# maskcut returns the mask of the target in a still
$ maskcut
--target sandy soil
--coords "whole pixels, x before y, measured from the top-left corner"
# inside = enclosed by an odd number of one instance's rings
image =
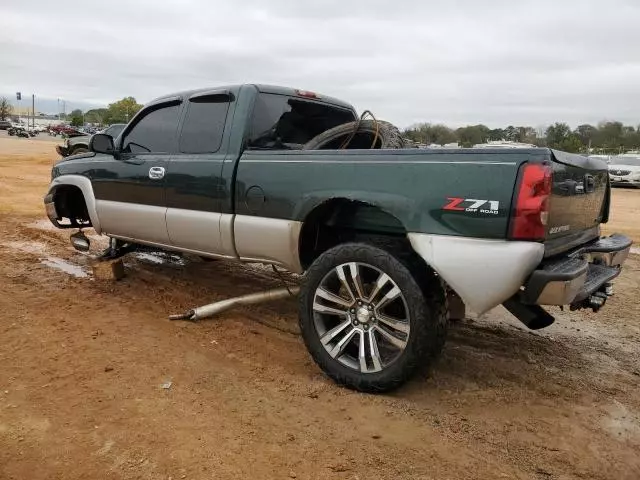
[[[599,314],[557,311],[557,323],[541,332],[529,332],[501,309],[453,324],[441,362],[431,371],[391,395],[365,395],[342,389],[324,377],[311,361],[299,338],[293,301],[240,309],[201,323],[169,322],[166,315],[209,301],[273,286],[278,282],[268,273],[230,264],[148,254],[128,256],[126,278],[117,283],[95,281],[88,266],[90,258],[69,248],[66,233],[52,229],[43,218],[41,199],[48,181],[54,142],[0,138],[0,356],[0,479],[234,479],[238,478],[419,479],[640,479],[640,359],[637,354],[640,337],[640,256],[633,255],[616,285],[617,293]],[[613,226],[638,237],[640,191],[614,191]]]

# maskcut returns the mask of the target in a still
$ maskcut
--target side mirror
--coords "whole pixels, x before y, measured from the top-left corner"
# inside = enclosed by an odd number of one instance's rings
[[[107,134],[94,134],[91,138],[89,144],[89,150],[96,153],[101,153],[114,155],[115,151],[113,138]]]

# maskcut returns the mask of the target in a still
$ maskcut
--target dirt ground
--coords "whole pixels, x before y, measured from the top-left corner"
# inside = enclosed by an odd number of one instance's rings
[[[453,324],[442,358],[434,369],[393,394],[375,396],[356,393],[333,385],[311,361],[298,334],[294,301],[239,309],[201,323],[169,322],[166,316],[209,301],[269,287],[278,283],[266,272],[230,264],[155,254],[129,255],[125,280],[113,283],[92,279],[88,257],[69,247],[67,233],[51,228],[45,220],[41,200],[49,179],[54,142],[0,137],[0,354],[0,479],[235,479],[240,478],[357,479],[640,479],[640,359],[637,352],[640,339],[640,255],[632,255],[616,285],[617,293],[599,314],[556,311],[557,323],[544,330],[531,333],[501,309]],[[640,191],[615,190],[611,228],[640,238]]]

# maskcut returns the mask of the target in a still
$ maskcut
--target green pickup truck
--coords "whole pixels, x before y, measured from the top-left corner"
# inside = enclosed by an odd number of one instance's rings
[[[65,158],[53,166],[52,181],[44,201],[48,217],[58,228],[92,228],[116,242],[150,246],[208,257],[276,265],[303,275],[299,298],[299,319],[303,338],[316,363],[337,382],[362,391],[386,391],[403,384],[417,368],[432,363],[443,346],[452,305],[459,313],[461,305],[481,314],[501,304],[531,329],[542,328],[555,320],[541,305],[599,310],[613,291],[611,286],[630,250],[631,241],[620,234],[601,239],[600,227],[609,217],[610,187],[606,163],[545,148],[519,149],[402,149],[402,142],[385,123],[360,120],[351,104],[307,91],[260,85],[243,85],[177,93],[151,101],[135,116],[116,139],[100,133],[91,137],[90,152]]]

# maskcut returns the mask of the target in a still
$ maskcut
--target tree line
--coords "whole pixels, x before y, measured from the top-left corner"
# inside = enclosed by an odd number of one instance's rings
[[[61,120],[69,121],[74,126],[81,126],[86,123],[105,125],[109,125],[115,123],[127,123],[142,107],[134,97],[129,96],[110,104],[105,108],[91,109],[85,112],[80,109],[74,109],[68,114],[60,113],[59,116]],[[0,120],[5,120],[11,117],[13,113],[13,107],[5,96],[0,99]]]
[[[442,124],[421,123],[408,128],[403,132],[404,136],[417,143],[442,145],[450,143],[457,143],[464,147],[470,147],[477,144],[503,140],[532,144],[538,146],[546,146],[569,152],[580,153],[594,153],[615,154],[640,149],[640,126],[629,126],[617,121],[601,122],[597,125],[583,124],[572,130],[568,124],[560,122],[555,123],[546,128],[536,129],[530,126],[511,126],[492,129],[483,124],[471,125],[455,129]]]
[[[79,109],[75,109],[68,115],[64,119],[69,121],[74,126],[80,126],[86,123],[98,124],[103,125],[108,125],[116,123],[127,123],[143,106],[137,102],[134,97],[129,96],[113,103],[109,104],[107,108],[103,108],[91,109],[85,112]]]

